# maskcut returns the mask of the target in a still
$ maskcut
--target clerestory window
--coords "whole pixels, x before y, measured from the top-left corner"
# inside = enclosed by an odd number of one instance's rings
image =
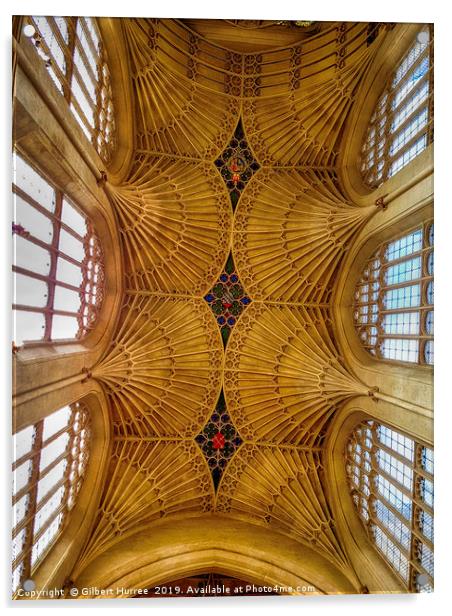
[[[19,346],[28,341],[54,341],[83,338],[95,325],[102,302],[104,279],[103,259],[100,244],[91,223],[72,202],[19,154],[14,152],[14,219],[13,226],[14,248],[13,265],[14,287],[14,344]]]
[[[355,290],[354,307],[354,324],[364,348],[377,358],[405,362],[428,364],[434,364],[434,344],[433,340],[434,312],[433,252],[434,236],[433,222],[429,221],[401,236],[382,244],[368,262]]]
[[[346,466],[353,502],[372,542],[401,579],[410,592],[429,592],[433,590],[434,563],[433,558],[433,449],[373,420],[363,421],[353,432],[346,447]]]
[[[103,160],[109,164],[116,147],[115,122],[112,92],[106,54],[95,18],[86,17],[43,17],[35,16],[26,18],[27,23],[23,31],[33,42],[38,54],[43,61],[56,87],[66,100],[74,117]]]
[[[13,472],[13,533],[13,576],[12,580],[13,592],[26,580],[30,578],[36,568],[44,558],[64,527],[68,514],[73,507],[82,484],[88,462],[90,443],[90,419],[88,410],[83,403],[76,403],[65,407],[49,415],[37,423],[23,429],[14,435]]]
[[[404,167],[429,145],[433,140],[433,27],[427,26],[418,33],[409,50],[403,58],[379,99],[370,121],[361,153],[361,170],[365,183],[371,187],[377,187]]]

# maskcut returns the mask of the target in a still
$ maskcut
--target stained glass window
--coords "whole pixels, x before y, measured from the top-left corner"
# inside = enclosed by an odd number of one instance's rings
[[[400,577],[408,590],[415,592],[429,592],[433,590],[433,450],[382,424],[370,420],[362,423],[354,430],[348,442],[346,452],[346,465],[352,499],[369,536],[387,561]]]
[[[16,152],[14,158],[14,220],[13,224],[14,250],[13,268],[14,278],[14,321],[15,345],[20,346],[26,341],[45,341],[67,339],[80,339],[94,326],[102,302],[104,274],[101,246],[90,222],[62,192],[49,182]]]
[[[97,24],[95,19],[87,17],[35,17],[27,17],[25,21],[35,29],[31,39],[38,54],[42,59],[58,91],[65,97],[76,120],[103,160],[108,163],[111,159],[116,146],[114,110],[110,79],[106,56]]]
[[[89,412],[81,402],[62,408],[35,424],[23,429],[14,435],[13,490],[13,531],[13,593],[30,576],[54,543],[62,529],[68,513],[73,507],[82,484],[89,456],[90,428]]]
[[[403,58],[385,90],[379,99],[369,125],[361,154],[361,169],[365,182],[372,187],[378,186],[405,166],[433,141],[433,27],[424,27],[418,34],[409,50]]]
[[[260,167],[246,141],[241,119],[240,118],[234,134],[228,146],[221,155],[215,162],[216,167],[218,168],[229,191],[232,205],[235,210],[239,198],[246,185],[253,175]]]
[[[204,298],[211,308],[215,316],[221,331],[223,341],[225,346],[231,331],[242,312],[252,302],[246,294],[240,282],[231,254],[228,259],[224,270],[216,283],[208,294]]]
[[[224,395],[222,391],[215,409],[209,420],[199,435],[195,439],[205,456],[211,473],[215,488],[217,489],[223,472],[229,460],[240,445],[242,441],[227,411]]]
[[[362,343],[369,352],[377,357],[396,361],[434,364],[433,343],[434,300],[433,295],[433,222],[428,222],[412,231],[381,245],[368,262],[356,287],[354,309],[354,323]]]

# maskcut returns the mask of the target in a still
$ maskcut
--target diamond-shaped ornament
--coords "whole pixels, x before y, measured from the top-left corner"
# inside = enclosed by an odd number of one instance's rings
[[[240,282],[231,254],[229,257],[224,270],[210,292],[203,297],[211,307],[221,331],[223,342],[225,346],[228,340],[231,330],[239,317],[246,307],[251,303],[251,299],[247,296]]]
[[[222,390],[219,399],[215,409],[210,418],[202,430],[195,438],[207,461],[212,477],[215,488],[217,490],[222,474],[228,462],[238,447],[241,445],[242,441],[227,411],[223,392]]]
[[[216,167],[218,168],[229,191],[230,196],[233,209],[235,209],[239,198],[246,185],[253,175],[260,167],[246,141],[241,119],[240,118],[234,134],[230,142],[221,155],[215,162]]]

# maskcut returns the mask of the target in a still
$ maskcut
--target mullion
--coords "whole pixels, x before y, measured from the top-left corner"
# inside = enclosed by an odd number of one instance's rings
[[[364,162],[364,170],[366,183],[372,183],[388,180],[391,166],[395,160],[399,159],[423,134],[427,135],[427,143],[431,142],[432,116],[431,110],[433,89],[433,52],[432,40],[408,69],[405,74],[395,85],[392,81],[380,98],[386,97],[383,106],[379,102],[375,111],[375,119],[369,123],[368,135],[375,129],[374,142],[371,146],[368,137],[363,147],[362,154]],[[390,150],[397,137],[426,106],[428,110],[427,126],[419,130],[394,154],[390,156]],[[400,113],[404,107],[408,106],[415,96],[420,93],[427,82],[428,90],[425,100],[420,102],[415,108],[402,122],[395,131],[392,131],[392,125],[396,115]],[[413,74],[428,57],[429,63],[426,73],[400,101],[396,108],[393,108],[393,103],[400,92],[407,85]],[[371,165],[367,162],[370,152],[373,152],[373,161]],[[383,167],[379,172],[378,167],[383,161]],[[380,145],[384,139],[383,149]],[[380,126],[382,119],[384,124]]]
[[[55,216],[52,243],[53,248],[58,249],[60,236],[63,196],[60,190],[55,190],[55,197],[56,201],[55,208]],[[51,252],[51,257],[48,286],[48,297],[47,308],[50,310],[54,310],[55,285],[51,280],[56,278],[58,258],[55,252]],[[53,314],[50,312],[45,312],[45,327],[44,340],[51,340],[52,334]]]
[[[391,137],[390,139],[392,121],[393,121],[391,105],[392,101],[391,92],[387,90],[386,95],[386,99],[384,107],[384,124],[382,134],[382,138],[384,139],[384,143],[381,155],[381,161],[383,164],[380,174],[383,180],[387,179],[389,171],[389,150],[391,146]]]
[[[60,219],[57,216],[56,212],[52,212],[33,199],[30,195],[14,184],[12,186],[13,192],[19,196],[31,206],[47,218],[54,222],[59,220],[62,228],[83,243],[84,238]],[[59,190],[49,182],[47,180],[40,172],[37,172],[54,191],[55,195]]]
[[[424,85],[428,83],[429,71],[423,76],[418,81],[407,94],[405,94],[404,98],[399,101],[397,107],[391,107],[390,112],[394,119],[396,115],[398,115],[403,108],[406,107],[415,96],[420,93]],[[393,91],[392,91],[390,96],[391,100],[391,105],[396,99],[399,92],[399,83]],[[391,137],[395,135],[397,130],[399,132],[400,125],[391,133]],[[430,95],[428,91],[426,100],[427,102]],[[426,58],[427,54],[423,57]],[[415,108],[417,111],[418,107]],[[408,76],[411,77],[411,74]]]
[[[415,470],[416,462],[418,458],[421,446],[417,443],[415,443],[414,459],[415,463],[413,465],[413,473],[412,496],[412,502],[415,503],[416,494],[417,478]],[[412,537],[410,551],[411,556],[410,560],[417,560],[416,554],[415,542]],[[411,516],[411,528],[414,529],[416,523],[415,518],[416,508],[412,505]],[[410,575],[409,579],[411,588],[413,574],[412,567],[410,565]]]
[[[412,532],[412,528],[410,524],[410,520],[404,517],[381,493],[378,492],[371,495],[375,501],[380,501],[390,512],[394,514],[401,523],[407,528],[410,533]],[[385,526],[387,532],[392,535],[392,532]]]
[[[14,527],[13,532],[13,537],[17,535],[29,522],[33,521],[36,515],[48,501],[52,498],[59,488],[66,485],[69,482],[63,477],[57,482],[37,504],[35,513],[32,515],[27,513],[23,520]]]
[[[42,443],[41,447],[43,449],[56,440],[68,430],[67,426],[65,426],[44,441]],[[39,452],[34,451],[32,446],[31,451],[24,455],[13,463],[13,471],[18,467],[29,459],[36,455]]]
[[[80,288],[52,277],[37,273],[22,267],[13,265],[12,269],[15,272],[31,278],[50,283],[56,286],[58,286],[80,293]]]
[[[399,521],[403,523],[409,531],[412,536],[414,535],[415,537],[423,542],[433,551],[433,543],[419,531],[413,521],[413,513],[416,509],[413,505],[411,509],[412,517],[410,521],[402,515],[382,494],[378,492],[377,494],[372,494],[373,498],[382,502],[384,506],[388,509],[397,517]],[[388,533],[392,536],[392,532],[387,528],[385,527]]]
[[[33,19],[33,27],[38,31],[39,38],[36,42],[35,45],[42,48],[46,56],[50,59],[50,63],[45,62],[45,66],[52,69],[64,93],[64,85],[65,79],[64,74],[62,71],[50,49],[45,38],[41,32],[37,24]],[[65,58],[66,56],[64,47],[61,47],[60,38],[55,37],[60,50]],[[54,30],[48,18],[45,18],[46,22],[55,36]],[[40,59],[44,61],[44,57]]]
[[[68,29],[68,57],[69,59],[66,66],[66,76],[67,90],[65,93],[65,98],[69,106],[72,102],[72,82],[74,63],[74,52],[76,36],[76,26],[78,17],[67,17],[66,21]]]
[[[36,426],[33,448],[39,454],[33,458],[31,475],[28,484],[28,488],[25,494],[29,494],[28,510],[27,514],[31,517],[26,529],[26,537],[22,553],[26,553],[23,559],[23,568],[21,577],[21,581],[31,576],[31,558],[27,558],[27,548],[32,548],[34,542],[33,531],[33,520],[36,509],[37,483],[33,483],[35,479],[39,474],[40,455],[41,451],[44,426],[44,420],[41,420]]]
[[[381,312],[382,315],[399,314],[411,312],[426,312],[430,311],[434,308],[434,304],[429,304],[423,306],[403,307],[391,309],[382,309]]]
[[[65,455],[67,458],[67,463],[62,480],[66,486],[62,502],[58,508],[49,518],[41,528],[37,534],[36,542],[38,541],[59,514],[63,512],[62,524],[65,518],[65,514],[67,511],[67,505],[70,481],[69,480],[70,471],[73,459],[71,452],[76,434],[74,432],[75,414],[73,409],[71,406],[71,415],[67,427],[70,437],[65,451]],[[45,555],[53,544],[57,537],[61,532],[61,525],[60,530],[47,546],[35,565],[35,567],[38,565],[39,561],[43,559]]]
[[[22,551],[13,563],[13,569],[23,560],[30,563],[30,572],[27,577],[30,577],[32,568],[33,568],[37,565],[31,565],[32,552],[35,545],[39,540],[58,515],[65,509],[66,503],[62,502],[60,506],[54,511],[45,523],[39,530],[34,537],[33,543],[24,547]],[[47,546],[50,548],[53,541]],[[25,575],[23,579],[26,579]],[[33,516],[32,523],[34,520]]]
[[[398,548],[402,555],[406,558],[408,567],[407,576],[407,581],[394,565],[390,563],[391,566],[403,580],[410,590],[414,590],[411,585],[412,573],[413,567],[422,570],[424,573],[424,569],[416,559],[411,557],[411,552],[406,549],[383,523],[376,517],[372,515],[371,518],[371,522],[380,529],[393,544]],[[411,541],[413,541],[413,534],[411,529]],[[382,552],[385,558],[387,558],[386,554]],[[432,581],[434,579],[429,576]],[[429,574],[425,570],[425,573]]]
[[[96,48],[90,32],[84,17],[80,18],[80,24],[91,51],[94,57],[96,57],[99,61],[99,50]],[[92,23],[98,37],[101,41],[101,37],[96,24],[95,20],[93,19]]]
[[[397,282],[392,284],[383,283],[383,280],[380,286],[379,291],[382,295],[383,292],[401,289],[408,287],[413,286],[423,281],[428,277],[422,277],[422,274],[420,277],[411,279],[411,280],[401,282]],[[433,278],[430,275],[429,278]],[[422,267],[421,270],[422,272]]]
[[[65,431],[69,433],[69,440],[63,453],[59,456],[41,472],[39,470],[41,453],[45,445],[56,439],[54,434],[43,442],[44,419],[39,422],[38,427],[40,431],[40,439],[36,443],[36,450],[38,454],[33,461],[36,476],[33,484],[28,483],[28,488],[27,492],[30,493],[30,503],[33,497],[32,509],[27,514],[29,533],[33,532],[33,537],[29,546],[24,546],[21,556],[25,553],[28,558],[29,567],[31,568],[31,556],[33,547],[58,514],[66,508],[67,499],[64,499],[60,506],[49,518],[41,528],[35,535],[33,530],[34,520],[38,511],[55,493],[59,487],[69,482],[69,474],[71,451],[75,435],[73,428],[75,415],[72,409],[71,414],[65,427],[60,430],[57,434],[61,435]],[[63,476],[43,497],[38,504],[37,499],[37,494],[39,481],[59,463],[65,458],[69,459]]]
[[[71,103],[74,107],[77,113],[84,125],[90,135],[92,135],[93,128],[90,123],[77,99],[73,94],[72,96]]]
[[[98,81],[97,77],[93,72],[92,68],[80,39],[76,37],[75,47],[76,47],[80,57],[88,74],[91,79],[92,83],[95,88]],[[99,54],[97,51],[92,55],[95,56],[97,70],[99,71],[99,65],[100,61]],[[80,76],[79,83],[83,82],[81,75],[76,65],[74,65],[77,69],[77,74]],[[94,101],[93,100],[87,91],[86,93],[87,97],[90,101]],[[89,40],[91,37],[89,34]],[[94,105],[95,107],[95,100]],[[86,37],[86,31],[85,34]]]
[[[380,527],[379,528],[396,546],[406,559],[409,563],[411,559],[409,549],[402,545],[398,540],[392,533],[376,515],[372,512],[369,516],[373,525]],[[409,531],[409,526],[407,526]],[[410,573],[408,570],[408,574]]]
[[[405,97],[401,99],[397,107],[390,107],[391,124],[400,113],[411,104],[417,95],[420,95],[422,89],[428,82],[429,73],[426,73],[415,85]],[[395,100],[399,92],[395,88],[390,95],[390,105]],[[417,110],[420,106],[425,104],[423,100],[413,109]],[[391,138],[400,127],[400,125],[390,133]],[[431,93],[428,91],[424,100],[427,102]],[[415,112],[413,111],[408,115],[411,115]],[[405,122],[407,118],[402,121]]]
[[[85,81],[79,71],[77,64],[74,63],[73,79],[76,79],[77,82],[82,91],[85,98],[91,108],[93,112],[93,118],[95,118],[97,109],[96,106],[96,102],[91,96],[85,83]],[[79,45],[77,45],[77,49],[80,51]],[[94,83],[94,87],[96,90],[96,83]],[[74,95],[74,100],[77,100],[75,96]],[[90,123],[91,131],[92,127]]]
[[[406,466],[413,470],[413,462],[405,457],[401,454],[382,442],[377,435],[378,445],[378,449],[380,449],[391,455]]]
[[[406,118],[391,135],[392,140],[391,147],[396,140],[413,122],[417,116],[421,115],[423,111],[427,111],[427,120],[424,126],[418,127],[406,141],[398,147],[398,148],[393,154],[389,154],[389,159],[393,162],[402,156],[404,152],[408,150],[412,146],[415,141],[419,139],[422,134],[427,134],[429,127],[431,121],[428,116],[428,100],[423,102],[420,106],[415,108],[412,113],[408,116]]]
[[[41,313],[45,315],[50,314],[50,315],[67,316],[71,316],[78,317],[80,312],[73,312],[61,310],[53,309],[49,309],[40,307],[36,307],[19,304],[13,304],[14,310],[18,310],[22,311],[29,312]]]
[[[56,252],[58,256],[64,259],[72,264],[81,268],[83,263],[77,260],[63,252],[59,249],[56,249],[51,245],[37,238],[30,234],[25,237],[25,239],[38,246],[50,252]],[[17,265],[13,267],[18,267]]]
[[[380,269],[380,274],[385,271],[392,266],[397,265],[415,258],[420,257],[428,250],[428,247],[424,247],[419,250],[415,251],[403,256],[390,260],[384,258],[381,264]],[[393,243],[404,237],[405,235],[409,235],[420,229],[414,229],[416,230],[407,233],[394,239],[387,243],[388,244]]]
[[[36,477],[34,476],[28,481],[27,485],[22,488],[18,493],[14,495],[13,500],[14,505],[27,493],[38,484],[41,479],[42,479],[60,463],[67,456],[64,452],[51,463],[47,467],[41,471],[37,471]],[[37,461],[33,458],[33,464]],[[39,459],[41,450],[42,452],[42,447],[39,453]]]
[[[409,312],[428,311],[432,310],[435,304],[427,304],[422,306],[410,306],[394,308],[379,308],[378,313],[384,314],[399,313]],[[364,302],[359,304],[355,304],[355,308],[357,309],[365,307],[372,308],[377,304],[377,300],[371,300],[371,303]],[[372,313],[370,309],[367,314],[359,315],[362,316],[371,316],[375,313]],[[396,286],[393,287],[389,287],[389,290],[399,288]],[[363,323],[359,323],[360,327],[367,325]],[[370,326],[374,323],[369,323]],[[416,280],[412,282],[415,284]],[[433,280],[433,277],[430,278]]]
[[[433,542],[423,535],[422,531],[416,520],[420,512],[424,511],[433,517],[433,510],[426,503],[418,501],[417,494],[418,476],[424,476],[424,470],[419,462],[424,445],[414,441],[413,461],[406,459],[388,446],[381,443],[378,434],[378,426],[375,422],[365,421],[353,433],[352,449],[348,448],[347,458],[349,478],[352,494],[357,494],[359,507],[355,502],[359,514],[371,538],[375,544],[371,529],[372,525],[380,530],[400,551],[406,558],[408,565],[407,579],[402,578],[409,589],[413,590],[414,571],[426,573],[433,585],[433,577],[426,572],[417,555],[417,544],[424,544],[432,553],[434,549]],[[406,490],[397,480],[383,471],[379,465],[377,455],[379,450],[385,451],[411,469],[413,474],[411,490]],[[386,478],[393,487],[397,488],[409,498],[411,503],[410,519],[408,520],[378,490],[378,475]],[[381,502],[406,528],[409,532],[409,553],[390,529],[377,517],[377,500]],[[370,452],[371,472],[364,470],[364,451]],[[366,503],[369,517],[367,522],[361,511],[361,503],[363,498]],[[357,490],[352,479],[355,468],[359,474],[359,487]],[[364,476],[368,477],[370,492],[368,496],[364,492]],[[370,428],[372,445],[370,450],[364,442],[369,436],[366,432]],[[359,464],[354,458],[358,444],[361,449]],[[400,574],[384,552],[380,550],[392,568]]]
[[[375,470],[380,475],[385,479],[391,484],[392,484],[394,488],[398,490],[405,496],[411,500],[411,491],[402,484],[392,475],[387,472],[379,465],[378,465]],[[377,494],[380,494],[379,490]],[[420,504],[417,500],[417,504]]]
[[[419,68],[425,59],[429,59],[429,65],[426,73],[421,78],[400,101],[397,107],[391,107],[391,112],[397,112],[398,107],[403,106],[409,98],[414,90],[418,87],[420,83],[426,81],[431,69],[430,60],[430,50],[428,46],[417,58],[404,75],[395,85],[391,85],[392,90],[390,94],[391,102],[394,101],[398,94],[412,77],[415,70]]]
[[[430,23],[429,27],[430,43],[430,61],[431,69],[429,72],[429,94],[430,92],[428,110],[429,116],[429,120],[431,120],[430,129],[428,135],[428,143],[432,143],[433,139],[433,112],[434,98],[433,94],[434,88],[434,72],[433,68],[434,64],[434,57],[433,34],[433,27]]]
[[[391,166],[396,164],[402,158],[409,153],[410,149],[417,145],[423,138],[427,136],[429,127],[429,121],[421,129],[414,133],[393,155],[389,157],[389,162]],[[403,163],[401,167],[396,170],[392,171],[393,175],[409,163]],[[417,154],[416,154],[409,160],[413,160]],[[420,147],[424,147],[421,143]]]
[[[432,337],[431,335],[417,334],[405,334],[391,333],[381,332],[380,336],[382,340],[390,339],[399,340],[418,340],[418,341],[431,339]]]

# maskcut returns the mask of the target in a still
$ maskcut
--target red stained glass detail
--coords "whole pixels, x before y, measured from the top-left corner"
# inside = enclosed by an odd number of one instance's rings
[[[212,442],[214,448],[217,449],[221,449],[224,447],[225,443],[225,439],[224,435],[220,432],[216,432],[218,433],[213,437]]]

